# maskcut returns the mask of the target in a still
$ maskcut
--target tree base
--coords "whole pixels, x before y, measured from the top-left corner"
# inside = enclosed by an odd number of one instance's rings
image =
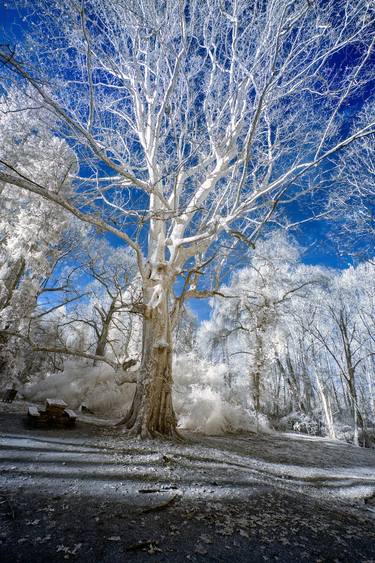
[[[130,416],[126,415],[125,417],[115,424],[115,427],[125,427],[126,432],[127,436],[132,437],[139,438],[143,440],[151,439],[170,440],[180,442],[185,442],[186,440],[182,435],[177,429],[176,427],[171,427],[166,429],[162,432],[155,429],[143,428],[138,424],[132,426],[128,423],[130,423]]]

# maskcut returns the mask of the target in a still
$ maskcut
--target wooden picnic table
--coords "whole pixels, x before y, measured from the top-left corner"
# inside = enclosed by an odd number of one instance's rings
[[[33,423],[40,425],[55,426],[53,425],[68,427],[74,426],[76,422],[77,416],[73,410],[67,408],[68,405],[61,399],[47,399],[44,409],[31,405],[28,409],[28,419]]]

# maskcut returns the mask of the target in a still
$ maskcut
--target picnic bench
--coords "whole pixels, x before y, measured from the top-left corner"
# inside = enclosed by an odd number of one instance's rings
[[[36,425],[49,426],[56,426],[71,427],[75,425],[77,416],[73,410],[67,408],[67,404],[62,400],[58,399],[47,399],[46,401],[45,408],[39,408],[33,405],[29,406],[27,415],[29,421]]]

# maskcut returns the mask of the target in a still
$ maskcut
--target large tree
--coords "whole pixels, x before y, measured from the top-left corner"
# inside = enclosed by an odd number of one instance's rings
[[[325,165],[339,151],[374,131],[374,122],[355,124],[355,109],[365,94],[374,38],[374,11],[371,0],[207,0],[148,0],[104,0],[82,1],[37,0],[26,3],[21,12],[28,38],[0,52],[1,72],[20,89],[33,87],[32,104],[49,110],[57,119],[56,131],[74,147],[80,166],[73,180],[77,192],[69,198],[50,189],[48,185],[32,180],[1,158],[0,181],[43,196],[84,220],[115,235],[135,250],[143,288],[143,348],[133,405],[125,422],[131,431],[140,435],[176,435],[176,421],[171,398],[172,372],[172,332],[185,298],[209,294],[198,280],[222,243],[227,254],[237,243],[253,241],[265,223],[275,218],[278,210],[305,193],[329,187],[325,179],[333,167]]]

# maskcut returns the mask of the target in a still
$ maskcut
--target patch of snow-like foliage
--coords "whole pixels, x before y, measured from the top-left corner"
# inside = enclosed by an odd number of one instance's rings
[[[298,412],[292,411],[292,412],[276,421],[275,426],[278,431],[286,432],[291,431],[297,432],[313,436],[319,436],[324,435],[324,426],[317,416],[316,417]]]
[[[218,435],[228,432],[249,431],[255,428],[255,418],[253,413],[249,408],[247,399],[249,394],[247,387],[241,380],[232,377],[229,384],[228,379],[228,367],[221,363],[213,364],[203,359],[198,358],[194,352],[176,356],[174,364],[174,403],[179,422],[179,427],[211,435]]]
[[[42,403],[47,397],[63,399],[70,407],[77,409],[83,402],[93,413],[121,416],[130,406],[134,390],[133,386],[125,385],[119,386],[115,380],[115,372],[113,368],[107,365],[92,366],[72,361],[65,361],[65,368],[63,372],[51,374],[42,381],[27,385],[23,388],[22,393],[26,399]]]
[[[256,421],[254,413],[249,406],[249,392],[246,382],[233,376],[228,380],[227,368],[223,363],[213,364],[197,357],[196,353],[192,352],[176,356],[174,364],[174,405],[180,428],[187,429],[209,435],[220,435],[228,432],[251,431],[256,429]],[[123,416],[130,406],[135,386],[127,384],[118,386],[115,379],[115,372],[109,365],[94,366],[68,359],[65,363],[64,371],[48,375],[45,379],[28,384],[23,388],[22,393],[26,399],[35,402],[44,402],[47,397],[63,399],[70,407],[76,409],[83,403],[94,413],[115,417]],[[258,429],[267,430],[267,420],[260,417],[258,421]]]

